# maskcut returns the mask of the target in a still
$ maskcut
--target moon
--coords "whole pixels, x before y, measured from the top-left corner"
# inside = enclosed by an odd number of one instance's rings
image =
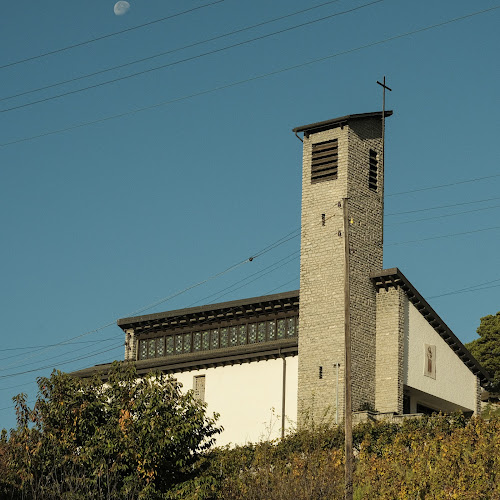
[[[120,16],[126,14],[130,8],[130,4],[127,1],[123,0],[119,0],[114,6],[114,11],[115,15]]]

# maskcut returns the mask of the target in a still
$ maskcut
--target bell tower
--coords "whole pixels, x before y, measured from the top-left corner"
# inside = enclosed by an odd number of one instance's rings
[[[301,261],[300,272],[298,415],[299,426],[314,423],[342,421],[344,409],[345,297],[345,246],[343,222],[343,199],[348,197],[349,235],[350,242],[349,271],[352,373],[352,410],[375,408],[376,291],[369,277],[371,272],[381,271],[383,266],[383,199],[384,171],[382,148],[382,111],[346,116],[295,128],[294,133],[303,133],[303,149]],[[385,111],[385,117],[392,115],[392,111]]]

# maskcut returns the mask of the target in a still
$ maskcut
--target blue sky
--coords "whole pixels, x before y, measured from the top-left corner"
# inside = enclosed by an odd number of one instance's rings
[[[381,43],[375,43],[497,6],[494,1],[350,1],[324,2],[223,0],[218,2],[130,0],[130,10],[123,16],[114,15],[112,0],[77,2],[21,0],[5,4],[0,22],[1,59],[0,148],[1,299],[3,322],[0,377],[0,428],[15,426],[11,397],[24,390],[32,401],[36,395],[35,379],[57,368],[69,371],[123,357],[123,335],[114,322],[246,259],[300,226],[301,144],[290,130],[296,126],[353,113],[370,112],[381,108],[381,88],[375,83],[385,75],[392,90],[386,104],[395,114],[387,120],[385,268],[399,267],[464,343],[474,339],[480,317],[500,310],[499,223],[500,181],[498,166],[499,9]],[[297,289],[299,238],[294,238],[265,255],[147,310],[152,312]],[[19,61],[158,20],[203,5],[207,7],[54,54],[15,64]],[[280,20],[188,48],[183,47],[315,6],[319,7]],[[79,77],[169,51],[165,55],[83,79]],[[101,83],[168,64],[169,66],[109,84]],[[265,38],[231,48],[218,50],[259,36]],[[78,78],[71,82],[36,92],[31,90]],[[324,17],[322,21],[276,33]],[[476,285],[478,289],[449,294]]]

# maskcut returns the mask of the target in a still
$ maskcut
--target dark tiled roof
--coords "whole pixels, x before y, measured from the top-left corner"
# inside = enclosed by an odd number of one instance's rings
[[[233,318],[241,318],[253,316],[271,311],[298,309],[299,290],[288,292],[225,302],[146,315],[119,319],[116,323],[124,330],[132,328],[138,332],[146,328],[149,332],[153,328],[177,325],[182,326],[195,326],[201,322],[205,323],[208,319],[219,320]]]
[[[320,122],[316,122],[311,124],[300,126],[293,129],[292,131],[296,133],[304,132],[306,135],[314,132],[318,132],[340,126],[346,123],[351,120],[382,117],[382,110],[377,112],[366,113],[358,114],[353,114],[340,117]],[[385,110],[385,117],[389,117],[393,114],[393,110]]]

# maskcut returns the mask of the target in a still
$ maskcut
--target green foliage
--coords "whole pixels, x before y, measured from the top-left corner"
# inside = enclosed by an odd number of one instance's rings
[[[490,315],[483,317],[477,330],[479,337],[466,345],[472,354],[490,374],[493,378],[493,382],[489,388],[492,392],[500,391],[500,311],[494,315]]]
[[[208,449],[218,431],[214,418],[207,418],[204,406],[193,400],[192,394],[182,395],[176,381],[159,374],[138,380],[133,369],[117,366],[104,387],[99,379],[84,381],[58,373],[39,381],[40,393],[33,410],[27,407],[24,395],[17,396],[18,427],[7,436],[4,431],[0,439],[0,499],[77,499],[252,500],[318,500],[343,498],[344,480],[344,430],[340,427],[317,426],[311,430],[301,429],[280,440],[230,448]],[[406,419],[402,422],[370,422],[356,426],[353,433],[355,455],[354,499],[471,499],[500,500],[500,419],[491,412],[487,419],[475,418],[468,420],[461,414]]]
[[[359,425],[354,430],[355,463],[354,482],[354,499],[416,499],[420,498],[500,499],[500,420],[494,418],[489,421],[479,418],[467,420],[460,414],[448,416],[442,415],[406,420],[402,423],[378,422]],[[343,498],[344,476],[343,429],[322,427],[311,431],[301,430],[281,440],[231,448],[216,448],[203,458],[202,473],[194,480],[185,482],[176,499],[201,500],[224,499],[228,500],[249,499],[287,500],[291,498],[299,500]]]
[[[16,397],[17,427],[6,442],[7,468],[18,473],[14,482],[25,498],[61,499],[92,499],[163,498],[166,493],[197,474],[196,464],[201,454],[213,444],[214,436],[220,431],[216,426],[216,416],[209,418],[205,415],[205,406],[194,399],[191,393],[181,394],[180,385],[173,379],[157,372],[139,379],[133,366],[116,363],[104,385],[100,379],[82,380],[59,372],[38,380],[39,394],[33,410],[27,407],[24,394]]]

